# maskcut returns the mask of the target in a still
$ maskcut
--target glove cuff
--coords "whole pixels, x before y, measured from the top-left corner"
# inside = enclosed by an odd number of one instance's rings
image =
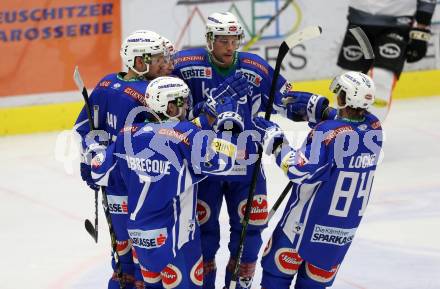
[[[231,131],[234,133],[238,132],[242,132],[244,129],[244,123],[243,119],[241,115],[235,112],[229,111],[228,111],[220,113],[217,117],[217,118],[213,127],[215,132],[222,131]]]
[[[428,30],[424,31],[419,29],[413,29],[415,30],[411,30],[409,34],[410,39],[423,41],[427,42],[429,41],[431,36]]]
[[[329,104],[329,102],[327,98],[323,96],[313,94],[310,98],[307,105],[307,118],[309,122],[316,123],[322,121],[322,113],[325,109]]]

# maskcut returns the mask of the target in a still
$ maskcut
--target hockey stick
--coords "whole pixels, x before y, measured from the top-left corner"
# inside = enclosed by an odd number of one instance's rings
[[[113,227],[109,210],[107,194],[105,188],[101,186],[102,196],[102,200],[104,211],[110,234],[112,251],[115,262],[118,280],[120,289],[125,289],[125,283],[123,279],[122,272],[122,268],[121,264],[119,260],[119,255],[117,251],[117,246],[116,235]],[[84,85],[84,83],[79,72],[78,66],[75,66],[73,78],[84,99],[85,103],[85,107],[87,114],[89,125],[91,130],[95,130],[94,122],[92,118],[88,93]],[[85,221],[85,227],[87,231],[95,240],[97,243],[98,231],[98,190],[95,190],[95,228],[93,225],[87,218]]]
[[[360,46],[365,59],[369,62],[368,69],[361,71],[366,74],[373,64],[375,56],[371,44],[363,30],[359,27],[349,28],[350,33],[355,37]],[[272,208],[269,213],[268,219],[268,223],[284,200],[284,199],[291,189],[294,183],[290,181],[289,182],[283,191],[280,195]]]
[[[361,48],[361,50],[364,56],[364,59],[368,61],[367,62],[366,68],[362,71],[362,73],[367,74],[368,72],[372,67],[374,63],[375,59],[374,51],[368,38],[364,31],[359,27],[354,27],[349,29],[350,32],[356,40]],[[386,107],[389,103],[385,100],[376,98],[373,104],[374,106],[379,107]]]
[[[89,125],[91,131],[95,130],[95,127],[91,112],[90,105],[88,97],[88,93],[85,87],[77,66],[76,66],[74,71],[74,75],[73,75],[75,83],[83,97],[85,103],[85,107],[88,119]],[[97,244],[98,238],[98,190],[95,190],[95,225],[87,218],[84,223],[86,231],[90,234]]]
[[[273,105],[275,97],[275,91],[277,82],[280,72],[282,62],[289,50],[295,46],[307,40],[318,37],[322,31],[321,27],[317,26],[312,26],[306,28],[291,35],[283,41],[279,48],[276,64],[272,80],[268,103],[265,112],[265,119],[269,120],[273,109]],[[231,289],[235,289],[238,277],[242,254],[243,254],[244,244],[246,236],[247,227],[249,222],[251,208],[259,170],[261,165],[263,151],[261,146],[259,146],[258,153],[258,158],[253,171],[251,184],[249,190],[245,211],[242,223],[242,229],[240,237],[240,241],[237,252],[234,259],[236,260],[229,288]]]
[[[289,4],[293,3],[294,0],[286,0],[286,1],[282,7],[263,25],[257,33],[257,34],[252,37],[243,47],[242,51],[248,51],[250,47],[260,40],[264,32],[272,23],[289,5]]]

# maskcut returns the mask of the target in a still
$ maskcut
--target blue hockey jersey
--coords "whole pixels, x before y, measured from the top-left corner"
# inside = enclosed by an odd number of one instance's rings
[[[196,221],[196,213],[197,183],[208,175],[222,174],[232,168],[237,152],[235,142],[228,132],[224,135],[216,134],[210,130],[202,130],[193,123],[188,121],[176,122],[138,124],[124,128],[117,138],[116,142],[109,146],[105,155],[98,155],[91,164],[93,169],[92,176],[99,185],[107,185],[109,176],[113,178],[120,178],[125,186],[128,193],[128,210],[129,218],[127,226],[129,235],[132,240],[138,256],[145,268],[154,272],[160,272],[175,256],[177,251],[186,243],[194,239],[198,225]]]
[[[132,111],[133,122],[139,122],[145,120],[145,112],[137,114],[133,109],[145,105],[144,95],[148,84],[148,80],[132,80],[128,81],[123,79],[123,73],[117,74],[110,74],[101,79],[91,94],[89,98],[91,112],[93,117],[96,129],[105,131],[108,135],[110,142],[113,142],[119,132],[126,124],[127,118]],[[74,129],[80,134],[83,140],[90,131],[87,114],[84,106],[76,121]],[[87,146],[83,141],[83,149]]]
[[[190,103],[193,107],[196,103],[205,102],[207,98],[212,96],[215,89],[227,78],[237,72],[242,72],[246,77],[250,85],[250,93],[247,97],[240,100],[238,104],[247,106],[242,110],[248,114],[243,116],[246,130],[254,129],[252,122],[253,117],[259,112],[264,112],[269,96],[273,73],[272,67],[264,60],[260,57],[254,54],[245,52],[237,52],[236,61],[234,64],[235,69],[231,69],[225,74],[220,72],[217,67],[212,64],[207,51],[203,48],[198,48],[180,51],[176,54],[176,65],[173,74],[184,80],[190,88],[192,96]],[[238,162],[230,173],[227,178],[230,181],[242,181],[244,177],[250,179],[252,174],[252,170],[247,160],[250,155],[257,151],[255,143],[249,142],[242,144],[239,149]],[[280,75],[277,82],[277,86],[275,91],[274,112],[285,114],[285,108],[281,100],[284,93],[291,90],[291,84]],[[252,152],[248,151],[247,148],[251,148]],[[223,175],[220,179],[224,179]]]
[[[294,248],[302,258],[314,265],[329,271],[334,266],[341,263],[354,237],[368,203],[377,163],[381,152],[382,144],[382,132],[380,123],[374,115],[368,113],[363,122],[351,122],[340,119],[330,120],[319,123],[309,134],[302,148],[296,152],[289,148],[284,148],[277,158],[277,163],[287,174],[290,180],[294,182],[292,194],[280,224],[286,236],[293,242]]]
[[[240,101],[242,104],[248,102],[249,110],[253,116],[260,111],[264,112],[268,100],[273,74],[273,69],[267,62],[260,57],[254,54],[245,52],[237,52],[236,60],[234,64],[236,69],[231,69],[224,74],[220,72],[218,68],[211,63],[207,50],[203,48],[199,48],[179,51],[176,56],[176,64],[173,73],[185,81],[191,90],[192,98],[190,104],[194,105],[200,102],[205,102],[207,97],[211,97],[214,90],[228,77],[238,72],[242,72],[247,78],[250,85],[250,94],[248,98]],[[286,108],[282,104],[281,99],[284,93],[291,90],[291,85],[280,75],[278,79],[277,86],[275,92],[274,110],[277,112],[284,112]],[[252,117],[243,116],[244,120],[250,121]]]

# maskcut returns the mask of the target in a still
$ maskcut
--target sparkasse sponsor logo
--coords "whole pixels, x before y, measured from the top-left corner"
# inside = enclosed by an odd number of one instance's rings
[[[145,230],[133,230],[129,229],[128,231],[129,235],[133,242],[133,246],[140,247],[146,249],[151,249],[158,248],[164,245],[168,236],[166,228],[161,228],[159,229],[143,231]]]
[[[353,240],[357,228],[348,229],[344,229],[340,228],[323,226],[318,224],[314,226],[313,235],[312,233],[311,242],[322,243],[338,246],[345,246]]]
[[[128,207],[127,203],[128,199],[128,196],[124,196],[108,195],[107,197],[109,210],[111,214],[128,214]]]

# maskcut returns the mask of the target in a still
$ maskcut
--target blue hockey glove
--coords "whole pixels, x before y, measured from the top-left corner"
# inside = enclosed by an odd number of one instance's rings
[[[222,131],[230,131],[233,133],[241,133],[244,129],[244,121],[243,121],[241,108],[238,104],[234,98],[225,97],[221,97],[216,103],[215,108],[217,115],[216,119],[213,125],[213,128],[215,132]]]
[[[271,121],[266,120],[261,117],[257,117],[253,119],[255,128],[261,136],[262,142],[263,152],[269,155],[275,152],[278,147],[284,143],[287,143],[284,133],[279,126],[275,123]]]
[[[91,143],[86,149],[82,156],[82,160],[80,166],[80,170],[82,179],[83,179],[92,190],[99,190],[99,186],[95,184],[91,175],[91,164],[92,160],[96,155],[100,153],[104,153],[105,155],[105,151],[106,147],[105,146],[98,143]]]
[[[283,104],[286,106],[287,114],[288,118],[294,121],[308,121],[312,127],[323,120],[323,113],[330,103],[326,97],[306,92],[291,91],[286,93],[282,100]]]
[[[225,79],[223,83],[216,88],[213,93],[212,98],[208,98],[205,103],[204,107],[204,111],[210,114],[215,118],[219,113],[216,109],[216,104],[222,101],[227,102],[226,98],[231,98],[237,101],[242,98],[247,96],[249,92],[249,85],[247,80],[245,76],[241,73],[236,73],[236,74]]]

